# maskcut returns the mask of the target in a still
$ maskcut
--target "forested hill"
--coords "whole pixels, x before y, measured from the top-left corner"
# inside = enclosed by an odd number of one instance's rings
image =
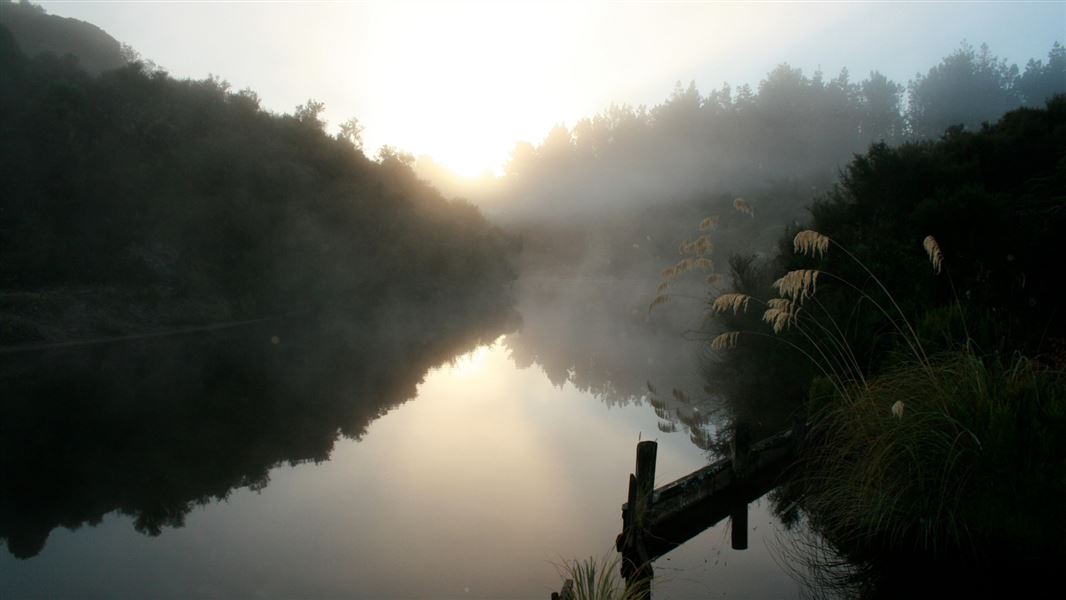
[[[86,72],[74,57],[43,54],[28,59],[6,28],[0,30],[0,182],[0,343],[63,337],[67,330],[122,332],[159,321],[191,322],[246,318],[326,306],[343,311],[369,310],[388,299],[416,298],[424,302],[492,288],[511,278],[505,238],[469,204],[449,201],[415,177],[404,158],[389,154],[376,162],[365,157],[352,138],[328,137],[319,118],[323,105],[310,101],[291,114],[279,115],[262,110],[254,91],[232,92],[223,80],[177,80],[137,62],[95,76]],[[49,331],[51,303],[65,320],[76,305],[82,313],[107,312],[93,325],[73,321]]]
[[[25,2],[17,3],[7,0],[0,0],[0,25],[8,28],[25,54],[32,57],[42,53],[50,53],[58,56],[75,55],[82,67],[94,74],[125,65],[134,53],[100,28],[84,21],[47,14],[42,7]]]

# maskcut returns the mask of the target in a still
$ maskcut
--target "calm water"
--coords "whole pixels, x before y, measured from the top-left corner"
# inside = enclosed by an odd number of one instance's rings
[[[658,484],[705,465],[708,457],[682,433],[662,433],[641,388],[697,385],[688,349],[665,331],[676,325],[621,319],[610,310],[572,311],[574,293],[619,295],[615,282],[587,288],[524,290],[521,330],[505,318],[476,322],[451,315],[391,314],[329,330],[328,340],[299,328],[121,346],[6,361],[4,375],[4,497],[0,504],[0,596],[181,597],[546,598],[561,585],[556,566],[565,559],[607,555],[621,526],[620,508],[638,439],[659,439]],[[798,586],[774,560],[784,536],[762,502],[752,507],[749,551],[730,551],[727,523],[711,529],[656,563],[656,598],[797,596]]]

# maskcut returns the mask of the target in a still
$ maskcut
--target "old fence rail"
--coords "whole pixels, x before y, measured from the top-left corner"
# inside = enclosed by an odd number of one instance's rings
[[[635,473],[630,475],[627,502],[622,506],[623,530],[616,540],[617,549],[622,555],[622,575],[628,583],[639,586],[645,598],[650,597],[650,582],[653,575],[651,562],[729,516],[732,521],[732,548],[747,549],[747,505],[767,493],[777,485],[784,470],[793,463],[800,442],[805,433],[806,425],[799,425],[752,444],[749,426],[737,424],[731,455],[661,487],[654,488],[657,442],[647,441],[638,443]]]

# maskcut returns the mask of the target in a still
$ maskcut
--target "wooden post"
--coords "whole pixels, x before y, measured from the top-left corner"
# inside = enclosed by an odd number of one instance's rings
[[[650,503],[652,493],[654,489],[654,482],[657,454],[657,442],[653,441],[638,442],[635,473],[637,484],[637,499],[638,505],[642,505],[641,510],[646,509]]]
[[[650,600],[651,582],[653,571],[651,561],[643,542],[644,529],[650,524],[648,512],[652,501],[657,453],[657,442],[651,441],[638,442],[635,470],[635,474],[630,476],[629,488],[628,509],[624,516],[622,548],[622,575],[628,585],[636,586],[637,597],[646,600]]]
[[[747,478],[750,464],[751,432],[750,426],[745,423],[736,423],[732,446],[732,461],[734,476],[739,483]],[[736,507],[730,515],[731,525],[731,545],[733,550],[745,550],[748,546],[747,536],[748,532],[748,507],[746,503]]]

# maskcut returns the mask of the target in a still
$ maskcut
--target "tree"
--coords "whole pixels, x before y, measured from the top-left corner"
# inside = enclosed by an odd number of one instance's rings
[[[393,163],[399,163],[406,166],[412,165],[416,158],[410,153],[402,151],[390,145],[383,145],[379,150],[377,156],[377,161],[382,164]]]
[[[865,143],[888,142],[899,140],[903,134],[903,122],[900,103],[904,86],[890,80],[879,72],[873,70],[867,80],[863,81],[861,85],[860,103],[862,112],[861,138]]]
[[[326,109],[324,103],[310,98],[305,104],[298,105],[295,110],[293,116],[302,124],[313,126],[315,129],[322,130],[326,124],[320,117],[321,113]]]
[[[1025,104],[1032,106],[1040,107],[1054,95],[1066,92],[1066,48],[1056,41],[1049,53],[1047,65],[1039,60],[1031,60],[1027,63],[1025,71],[1018,80],[1018,86]]]
[[[912,132],[919,137],[939,137],[949,126],[960,125],[971,130],[979,127],[982,122],[993,121],[1021,104],[1021,98],[1017,88],[1018,68],[990,54],[987,44],[983,44],[978,51],[964,41],[962,46],[923,76],[919,74],[910,82],[908,119]]]
[[[365,130],[356,117],[351,117],[340,124],[338,139],[351,143],[354,148],[362,150],[363,146],[362,133]]]

